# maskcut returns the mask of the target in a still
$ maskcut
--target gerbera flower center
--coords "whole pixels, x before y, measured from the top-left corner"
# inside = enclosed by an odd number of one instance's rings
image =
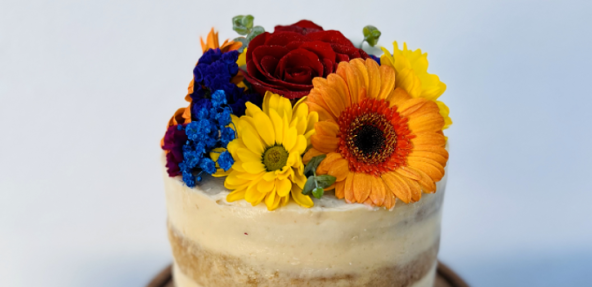
[[[262,158],[263,163],[265,166],[267,171],[273,171],[278,170],[282,168],[286,165],[289,155],[288,151],[281,145],[275,145],[267,148],[264,152]]]
[[[392,125],[382,113],[373,112],[356,115],[350,122],[349,127],[345,132],[347,149],[357,160],[364,163],[373,164],[382,162],[391,155],[396,144],[396,133]]]
[[[378,128],[371,125],[364,125],[357,130],[352,133],[356,135],[353,140],[353,145],[365,156],[369,156],[375,153],[379,153],[385,142],[384,134],[383,131]]]
[[[376,175],[392,170],[405,163],[409,131],[406,123],[406,119],[402,119],[398,114],[396,106],[390,107],[385,100],[365,99],[346,108],[341,114],[338,120],[340,141],[339,150],[342,156],[349,161],[349,169],[355,172],[363,172]]]

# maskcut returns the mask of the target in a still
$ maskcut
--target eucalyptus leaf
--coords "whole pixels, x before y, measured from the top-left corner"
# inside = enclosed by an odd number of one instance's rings
[[[312,193],[314,197],[318,198],[319,199],[323,196],[324,192],[323,188],[319,187],[314,189],[313,189]]]
[[[364,41],[368,42],[369,45],[373,47],[376,45],[381,35],[381,33],[376,27],[369,25],[368,25],[363,28]]]
[[[321,176],[316,176],[316,178],[315,178],[318,183],[319,187],[326,188],[330,186],[336,181],[336,177],[329,175],[319,175]]]
[[[254,38],[259,35],[265,32],[264,28],[261,26],[256,26],[252,28],[246,38],[249,42]]]
[[[305,167],[304,172],[305,175],[308,176],[313,174],[313,171],[317,171],[316,170],[321,161],[325,159],[326,155],[324,154],[317,156],[312,158],[309,162]]]
[[[310,176],[307,180],[302,191],[303,194],[306,195],[310,195],[312,191],[315,187],[315,180],[314,176]]]
[[[254,17],[251,15],[247,15],[242,18],[242,24],[246,29],[251,30],[251,28],[253,28]]]
[[[237,32],[238,34],[242,35],[246,35],[249,33],[249,29],[243,24],[245,16],[241,15],[239,15],[232,18],[233,26],[233,30]]]

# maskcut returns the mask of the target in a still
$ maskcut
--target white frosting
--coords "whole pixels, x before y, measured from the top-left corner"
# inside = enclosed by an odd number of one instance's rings
[[[197,243],[206,249],[241,258],[253,264],[282,272],[290,272],[296,268],[302,270],[299,276],[330,277],[335,274],[377,269],[384,266],[403,265],[427,250],[437,242],[440,232],[440,210],[414,223],[415,214],[422,208],[427,209],[439,204],[443,196],[444,182],[439,182],[437,194],[424,194],[419,202],[407,205],[399,201],[391,212],[382,208],[371,208],[362,204],[348,204],[330,195],[325,196],[320,200],[315,199],[315,206],[309,209],[300,207],[293,202],[274,211],[268,211],[263,204],[254,207],[244,200],[230,203],[225,199],[229,191],[223,188],[222,179],[207,178],[196,188],[189,188],[178,178],[170,178],[165,172],[165,187],[169,224],[186,239]]]

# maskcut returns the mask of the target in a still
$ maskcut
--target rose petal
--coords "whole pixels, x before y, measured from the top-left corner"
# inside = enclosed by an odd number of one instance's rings
[[[309,67],[297,67],[295,68],[287,68],[284,75],[284,80],[287,82],[295,83],[300,84],[306,84],[311,82],[313,77],[312,76],[312,69]]]
[[[279,33],[269,34],[265,42],[265,45],[272,46],[285,46],[291,42],[303,42],[310,41],[310,39],[303,35],[297,33],[291,32],[281,32]]]
[[[253,59],[252,58],[253,51],[258,47],[262,45],[266,42],[268,35],[271,35],[267,32],[265,32],[261,34],[252,39],[249,43],[246,54],[246,62],[248,62]]]
[[[271,75],[275,73],[276,68],[279,61],[278,59],[272,56],[265,56],[261,59],[260,66],[262,69],[262,73],[267,76],[271,77]]]
[[[334,30],[330,30],[326,31],[323,31],[306,34],[308,38],[313,40],[317,40],[329,43],[333,43],[351,46],[354,47],[354,46],[351,41],[344,36],[341,32]]]
[[[310,67],[313,73],[312,77],[323,75],[323,66],[320,62],[318,56],[314,53],[304,49],[299,48],[291,51],[282,58],[278,64],[278,67],[275,74],[276,78],[284,79],[286,72],[286,67]]]

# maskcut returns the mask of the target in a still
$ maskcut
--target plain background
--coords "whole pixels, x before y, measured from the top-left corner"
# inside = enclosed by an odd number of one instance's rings
[[[165,232],[166,215],[158,145],[170,115],[182,105],[194,64],[200,55],[199,36],[205,36],[213,25],[219,30],[221,39],[237,37],[231,28],[231,17],[240,14],[254,14],[256,23],[272,31],[275,24],[290,24],[304,18],[313,20],[327,29],[338,29],[356,42],[362,38],[362,27],[372,23],[384,33],[379,43],[391,49],[393,39],[429,53],[430,72],[438,74],[449,87],[441,99],[449,105],[454,123],[446,132],[450,139],[449,178],[445,203],[440,257],[474,286],[592,286],[592,239],[590,179],[592,175],[592,133],[591,122],[592,6],[590,1],[260,1],[0,1],[0,286],[142,286],[172,260]]]

